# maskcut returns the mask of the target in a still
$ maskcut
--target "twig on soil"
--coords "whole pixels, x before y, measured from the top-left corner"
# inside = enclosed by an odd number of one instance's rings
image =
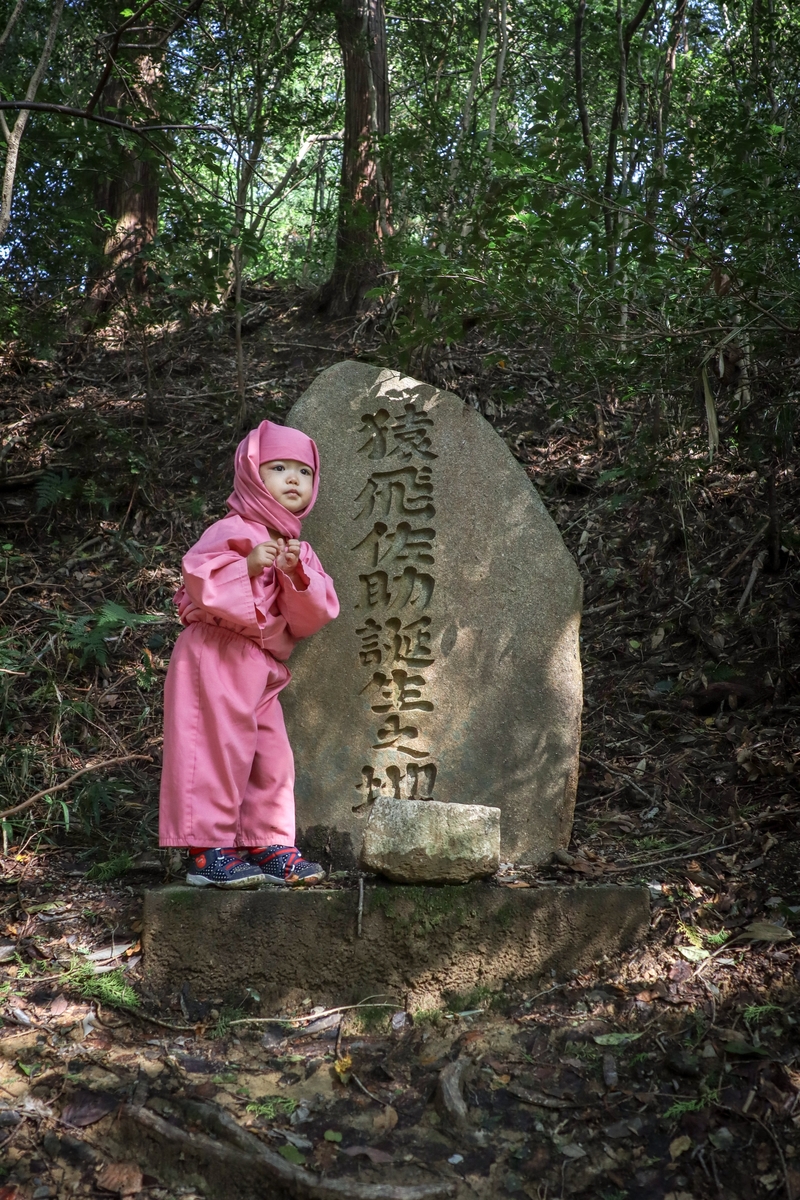
[[[725,569],[718,578],[720,582],[733,572],[747,556],[752,548],[765,533],[769,527],[770,521],[768,520],[759,530],[755,536],[750,540],[745,548]]]
[[[139,1009],[120,1006],[116,1011],[123,1013],[127,1016],[136,1017],[148,1023],[176,1032],[196,1032],[197,1025],[178,1024],[174,1024],[150,1015]],[[98,1019],[100,1023],[110,1028],[114,1027],[103,1021],[99,1014],[99,1005],[95,1000],[98,1010]]]
[[[737,612],[741,613],[753,589],[759,573],[766,562],[768,551],[764,548],[754,560],[749,578],[741,597],[737,605]]]
[[[554,985],[549,988],[542,991],[527,999],[522,1003],[521,1007],[525,1008],[531,1005],[538,999],[551,993],[569,986],[570,981]]]
[[[152,762],[152,756],[143,754],[133,754],[108,760],[86,766],[61,783],[44,789],[36,793],[20,804],[0,811],[0,821],[25,809],[44,797],[65,790],[76,780],[83,775],[107,767],[119,765],[127,762],[136,760]]]
[[[351,1077],[353,1081],[364,1094],[375,1102],[379,1104],[383,1107],[390,1107],[387,1103],[383,1101],[368,1090],[355,1073],[351,1073]]]
[[[629,775],[590,755],[584,753],[580,756],[587,761],[591,762],[621,777],[650,802],[654,804],[654,798],[632,779]]]
[[[583,610],[582,615],[584,617],[596,615],[607,612],[622,605],[624,597],[606,604],[591,607]]]
[[[250,1023],[279,1024],[284,1026],[288,1025],[294,1028],[298,1027],[298,1022],[308,1022],[317,1021],[331,1015],[368,1006],[372,1007],[397,1008],[397,1003],[372,1003],[374,997],[368,997],[356,1004],[334,1007],[319,1013],[305,1015],[292,1018],[261,1018],[255,1017],[232,1020],[229,1025],[237,1025]]]
[[[767,1123],[751,1112],[737,1109],[718,1102],[715,1106],[737,1116],[744,1116],[758,1124],[770,1137],[776,1149],[782,1169],[787,1200],[795,1200],[795,1195],[787,1169],[785,1159],[778,1139]]]
[[[268,338],[267,341],[273,346],[280,346],[288,348],[304,348],[318,350],[326,353],[349,354],[350,349],[340,349],[333,346],[321,346],[310,343],[272,340]]]
[[[362,938],[363,907],[364,909],[364,880],[363,875],[359,875],[359,896],[358,903],[357,926],[357,936]]]
[[[703,850],[692,851],[687,853],[645,863],[635,863],[625,866],[615,866],[608,869],[608,873],[618,873],[635,870],[642,870],[675,862],[707,855],[720,850],[727,850],[750,839],[743,838],[732,842],[726,843]]]
[[[587,807],[601,801],[607,801],[614,798],[625,789],[620,785],[608,792],[598,793],[584,800],[576,802],[575,806],[575,810]]]

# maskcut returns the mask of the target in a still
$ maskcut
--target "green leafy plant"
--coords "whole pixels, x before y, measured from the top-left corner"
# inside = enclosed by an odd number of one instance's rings
[[[19,638],[8,636],[0,640],[0,667],[6,672],[11,672],[19,669],[23,656],[19,648]]]
[[[725,944],[730,939],[731,935],[729,931],[725,930],[721,930],[715,933],[708,933],[704,932],[703,936],[706,943],[713,946],[720,946]]]
[[[351,1013],[351,1021],[358,1030],[364,1033],[376,1033],[389,1027],[390,1015],[385,1007],[379,1006],[365,1005]]]
[[[445,1014],[443,1010],[438,1008],[419,1009],[413,1014],[413,1018],[415,1026],[426,1025],[437,1026],[444,1020]]]
[[[719,1098],[719,1092],[717,1088],[712,1090],[705,1090],[698,1096],[692,1099],[676,1100],[664,1113],[665,1118],[669,1120],[677,1119],[686,1114],[699,1112],[717,1102]]]
[[[113,778],[107,779],[89,776],[84,786],[78,788],[75,798],[70,806],[74,820],[87,835],[93,835],[104,828],[107,822],[119,816],[128,807],[136,807],[136,804],[128,799],[135,794],[127,781]],[[110,856],[110,861],[119,858],[120,854]]]
[[[230,1033],[232,1021],[242,1019],[248,1015],[242,1007],[225,1005],[221,1008],[219,1016],[215,1024],[208,1032],[208,1036],[213,1039],[218,1039],[226,1037]]]
[[[125,628],[133,628],[160,620],[160,617],[152,614],[134,614],[115,602],[107,601],[100,609],[67,623],[63,630],[68,646],[79,653],[81,666],[92,665],[105,666],[108,660],[108,642],[120,635]]]
[[[120,877],[130,870],[133,864],[132,856],[125,851],[108,860],[93,865],[87,873],[86,878],[93,881],[106,882]]]
[[[720,930],[714,933],[688,925],[679,919],[677,926],[692,946],[701,949],[706,945],[720,946],[726,943],[732,935],[726,930]]]
[[[495,998],[495,994],[492,989],[484,985],[479,985],[463,993],[445,992],[445,998],[450,1012],[454,1013],[487,1008]]]
[[[77,958],[72,960],[70,967],[63,978],[77,989],[83,997],[97,1000],[110,1007],[129,1008],[138,1008],[140,1004],[139,997],[131,986],[126,982],[121,968],[95,975],[92,965]]]
[[[679,930],[694,947],[702,949],[704,940],[700,931],[695,928],[690,926],[679,920],[678,925]]]
[[[753,1004],[746,1007],[743,1012],[743,1018],[748,1025],[758,1024],[776,1013],[781,1011],[780,1006],[768,1003],[761,1005]]]
[[[263,1098],[257,1102],[252,1102],[246,1106],[246,1111],[251,1114],[271,1120],[281,1117],[291,1116],[298,1106],[298,1102],[290,1097],[271,1096]]]
[[[292,1143],[288,1143],[278,1148],[278,1153],[288,1161],[297,1165],[302,1165],[306,1163],[306,1158]]]
[[[83,482],[80,478],[70,475],[66,469],[59,472],[52,471],[45,473],[37,483],[36,487],[37,505],[37,511],[41,511],[47,508],[52,508],[65,501],[75,500],[81,493],[83,489]]]

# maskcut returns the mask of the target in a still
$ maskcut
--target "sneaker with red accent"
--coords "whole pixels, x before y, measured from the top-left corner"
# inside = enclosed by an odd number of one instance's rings
[[[315,884],[322,881],[327,874],[321,865],[304,859],[297,848],[292,846],[273,845],[268,847],[251,849],[249,853],[249,862],[259,868],[263,874],[262,883],[281,886],[299,886]]]
[[[263,874],[259,868],[242,859],[238,851],[233,848],[212,848],[201,850],[191,855],[189,868],[186,877],[186,883],[191,886],[202,887],[212,886],[233,889],[252,888],[260,886],[263,881]]]

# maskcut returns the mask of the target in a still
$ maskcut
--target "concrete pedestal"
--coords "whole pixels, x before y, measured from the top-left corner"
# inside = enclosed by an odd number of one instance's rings
[[[169,886],[145,894],[143,943],[146,983],[158,994],[174,994],[187,982],[198,999],[240,1000],[248,987],[260,993],[264,1010],[274,1012],[310,997],[316,1005],[350,1003],[381,992],[402,1007],[407,1001],[411,1009],[439,1006],[449,993],[464,994],[478,986],[498,991],[505,982],[531,980],[553,970],[557,976],[622,951],[643,937],[649,925],[649,896],[646,888],[608,885],[511,889],[480,883],[451,886],[412,886],[367,883],[360,932],[358,937],[358,890],[261,890],[232,892]]]

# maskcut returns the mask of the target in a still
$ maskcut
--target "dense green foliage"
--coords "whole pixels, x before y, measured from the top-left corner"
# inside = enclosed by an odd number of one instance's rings
[[[450,3],[397,0],[386,11],[392,130],[378,152],[391,167],[393,237],[385,244],[384,329],[413,363],[477,324],[516,343],[546,340],[555,365],[590,402],[648,395],[655,441],[705,410],[712,427],[718,403],[725,434],[755,459],[786,452],[794,425],[793,359],[800,312],[796,196],[800,165],[797,113],[800,15],[786,0],[628,0]],[[145,270],[148,303],[176,312],[230,301],[238,253],[246,280],[283,279],[318,285],[332,269],[344,100],[334,1],[296,0],[254,7],[237,0],[210,0],[182,11],[151,2],[137,25],[133,10],[69,0],[37,99],[83,109],[97,90],[110,51],[114,66],[94,112],[153,129],[145,137],[63,114],[34,113],[21,143],[12,218],[3,249],[3,336],[55,342],[80,306],[109,250],[110,217],[97,182],[124,174],[120,156],[149,163],[158,185],[158,229],[118,271]],[[38,58],[50,10],[45,0],[31,0],[9,34],[3,53],[2,96],[22,98]]]

